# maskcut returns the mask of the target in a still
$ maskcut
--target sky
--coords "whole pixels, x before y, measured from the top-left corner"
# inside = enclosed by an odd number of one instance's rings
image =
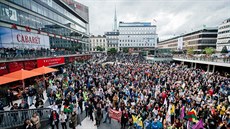
[[[204,24],[207,27],[218,27],[224,19],[230,18],[230,0],[75,0],[89,7],[89,15],[90,33],[94,35],[103,35],[105,31],[110,31],[113,29],[114,21],[114,11],[116,5],[117,15],[117,21],[130,22],[150,22],[157,26],[157,33],[160,40],[166,39],[196,30],[203,28]]]

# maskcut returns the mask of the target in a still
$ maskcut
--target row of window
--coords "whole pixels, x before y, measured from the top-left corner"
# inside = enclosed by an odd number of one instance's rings
[[[218,32],[218,34],[230,33],[230,30],[228,30],[224,31]]]
[[[121,27],[119,29],[120,31],[127,30],[154,30],[156,28],[152,27],[129,27],[125,28]]]
[[[120,40],[120,42],[153,42],[155,40]]]
[[[106,42],[106,40],[104,39],[90,39],[90,42]]]
[[[27,8],[33,11],[38,13],[39,14],[56,21],[62,24],[70,24],[74,26],[71,26],[71,27],[77,30],[85,33],[86,31],[86,24],[80,20],[76,17],[74,16],[63,8],[59,6],[59,5],[52,1],[53,7],[56,7],[53,9],[55,9],[58,11],[63,10],[60,13],[64,14],[64,16],[69,16],[69,19],[64,18],[63,16],[59,15],[58,14],[43,6],[37,3],[32,0],[26,0],[26,2],[24,2],[25,0],[20,1],[16,0],[9,0],[11,1],[22,6]],[[76,24],[80,24],[82,26],[80,26]],[[58,10],[56,9],[60,9]]]
[[[50,22],[46,20],[40,18],[33,15],[31,15],[22,11],[12,8],[4,4],[1,4],[0,2],[0,20],[7,22],[9,22],[17,24],[24,26],[28,26],[35,29],[41,29],[41,30],[46,32],[53,33],[65,36],[70,36],[70,35],[72,31],[69,29]]]
[[[120,30],[120,34],[126,34],[131,35],[135,34],[142,35],[152,35],[156,33],[152,32],[144,32],[136,31],[122,32]]]
[[[148,44],[150,43],[142,44],[144,43],[140,44],[128,44],[124,43],[126,44],[120,44],[120,46],[143,46],[141,47],[146,46],[153,46],[155,44]]]
[[[230,25],[226,25],[219,28],[220,29],[230,28]]]

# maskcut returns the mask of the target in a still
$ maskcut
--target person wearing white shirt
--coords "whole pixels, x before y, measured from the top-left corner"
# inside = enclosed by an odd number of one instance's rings
[[[62,127],[62,129],[67,129],[66,120],[67,118],[66,113],[65,115],[63,111],[61,111],[61,115],[60,113],[59,117]]]
[[[53,105],[50,106],[50,108],[58,113],[59,113],[59,111],[58,107],[55,103],[54,101]]]

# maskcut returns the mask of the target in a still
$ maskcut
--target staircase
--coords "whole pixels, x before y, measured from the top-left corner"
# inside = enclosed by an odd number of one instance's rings
[[[24,123],[24,120],[28,118],[29,120],[32,117],[33,113],[37,113],[37,115],[39,115],[41,123],[43,123],[45,122],[47,124],[49,120],[49,117],[51,113],[51,109],[49,108],[39,108],[37,109],[30,109],[24,110],[8,111],[0,111],[0,129],[21,129]],[[41,124],[43,125],[45,124]]]

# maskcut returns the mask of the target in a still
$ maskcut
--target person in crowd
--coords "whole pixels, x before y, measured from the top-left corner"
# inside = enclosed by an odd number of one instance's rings
[[[25,119],[23,126],[23,129],[36,129],[36,128],[33,124],[30,119]]]
[[[1,99],[0,100],[0,112],[3,112],[4,110],[4,105]],[[1,113],[0,116],[0,124],[1,124],[3,120],[4,114]]]
[[[77,120],[77,116],[76,112],[72,112],[70,118],[69,125],[70,123],[70,128],[75,129],[76,129],[77,124],[78,124]]]
[[[18,103],[14,103],[14,104],[11,108],[10,110],[14,112],[11,113],[12,119],[13,117],[13,122],[17,122],[18,120],[18,112],[17,112],[19,108],[18,105]]]
[[[36,129],[39,129],[41,126],[40,119],[38,115],[36,114],[38,113],[34,113],[31,118],[31,121],[33,125],[34,125]]]
[[[121,119],[121,129],[125,129],[126,125],[128,121],[128,114],[125,109],[124,111],[123,109]]]
[[[67,129],[67,125],[66,124],[67,118],[66,113],[65,115],[63,111],[62,110],[59,116],[60,122],[62,126],[62,129]]]
[[[59,114],[54,110],[53,110],[50,115],[50,124],[52,128],[53,129],[55,128],[56,125],[56,129],[59,129]]]
[[[7,90],[6,97],[6,99],[8,107],[10,107],[10,105],[13,106],[13,94],[11,90]]]
[[[102,116],[103,115],[102,112],[101,108],[99,104],[97,104],[97,105],[94,112],[96,123],[95,125],[98,127],[99,127],[101,122]]]
[[[20,104],[19,105],[18,109],[22,109],[21,113],[22,111],[22,119],[24,119],[28,117],[28,112],[29,106],[28,102],[23,99],[22,99]]]
[[[33,104],[35,93],[36,95],[36,91],[35,88],[31,85],[30,85],[28,90],[29,102],[29,103],[31,107],[34,103]]]

